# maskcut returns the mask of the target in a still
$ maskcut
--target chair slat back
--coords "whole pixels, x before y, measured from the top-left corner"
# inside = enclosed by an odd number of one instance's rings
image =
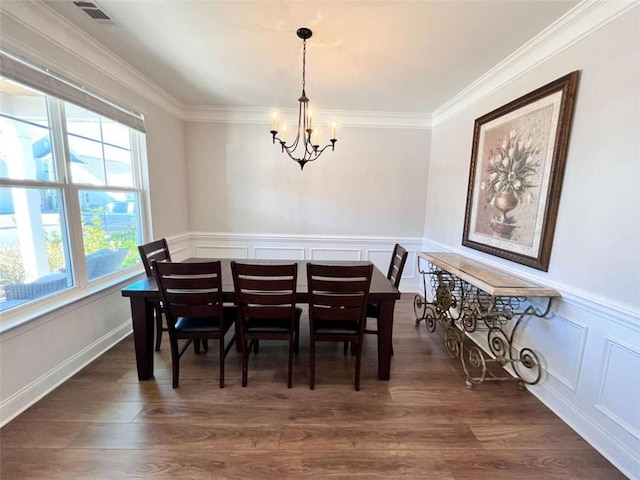
[[[359,329],[363,329],[367,302],[373,269],[373,265],[339,266],[318,265],[310,263],[307,267],[307,274],[309,293],[309,307],[310,323],[312,330],[318,321],[330,320],[350,322],[358,322]]]
[[[166,315],[169,328],[172,328],[179,317],[204,317],[221,318],[223,305],[221,267],[220,261],[191,263],[185,262],[166,262],[154,262],[154,274],[161,294],[163,307]]]
[[[390,281],[394,287],[398,288],[400,283],[403,272],[408,255],[407,250],[399,244],[395,244],[394,250],[391,259],[388,272],[387,277]]]
[[[232,261],[231,266],[233,276],[236,299],[236,303],[239,308],[241,320],[245,323],[248,318],[273,319],[291,319],[292,329],[295,321],[296,308],[297,263],[289,264],[249,264]]]
[[[167,242],[165,238],[162,238],[157,240],[138,246],[139,253],[147,275],[149,277],[153,276],[153,262],[160,262],[162,261],[171,262],[171,257]]]

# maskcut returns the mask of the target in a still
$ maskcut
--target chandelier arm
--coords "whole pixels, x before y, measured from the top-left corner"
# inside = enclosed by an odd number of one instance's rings
[[[289,146],[281,138],[277,137],[277,131],[275,131],[275,119],[274,122],[274,128],[271,132],[273,136],[273,143],[277,140],[280,144],[283,152],[286,152],[288,156],[299,164],[302,170],[306,163],[316,160],[329,146],[334,150],[336,141],[335,137],[330,139],[330,143],[321,148],[313,143],[313,134],[312,120],[309,114],[308,106],[309,100],[306,94],[306,40],[312,37],[312,31],[305,27],[301,27],[296,31],[297,36],[303,40],[302,84],[302,93],[299,99],[298,123],[295,138]],[[301,158],[296,158],[296,152],[301,146]]]

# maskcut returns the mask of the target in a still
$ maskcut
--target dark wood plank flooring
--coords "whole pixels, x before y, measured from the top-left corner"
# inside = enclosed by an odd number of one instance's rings
[[[442,333],[429,334],[423,325],[415,328],[411,294],[405,294],[396,306],[391,382],[377,381],[376,342],[372,335],[365,338],[361,392],[353,391],[354,358],[343,355],[341,345],[329,344],[319,347],[315,391],[308,390],[308,354],[305,313],[300,353],[295,362],[294,388],[286,389],[286,347],[281,343],[262,343],[258,355],[250,359],[248,388],[241,388],[240,360],[234,350],[227,359],[226,388],[218,388],[218,354],[215,345],[208,353],[196,356],[192,349],[181,359],[181,388],[172,390],[170,357],[167,337],[155,359],[155,380],[143,382],[137,380],[132,338],[126,339],[0,430],[0,478],[5,479],[119,479],[134,478],[239,479],[347,478],[494,479],[616,479],[625,477],[533,396],[510,382],[485,383],[470,391],[464,387],[464,376],[460,363],[449,358],[443,346]]]

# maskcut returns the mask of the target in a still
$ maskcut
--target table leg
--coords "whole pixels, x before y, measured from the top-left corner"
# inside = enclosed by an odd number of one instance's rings
[[[380,314],[378,320],[378,376],[379,380],[390,380],[390,366],[392,354],[393,319],[395,300],[389,300],[380,302]]]
[[[154,324],[153,303],[148,302],[142,297],[130,297],[135,348],[138,377],[139,380],[148,380],[153,377],[154,359],[153,339],[154,337]]]

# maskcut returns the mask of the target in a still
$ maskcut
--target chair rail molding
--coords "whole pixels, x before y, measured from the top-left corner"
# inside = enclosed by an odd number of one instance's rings
[[[496,262],[465,249],[455,248],[425,238],[422,245],[423,251],[457,253],[519,277],[557,290],[562,295],[553,301],[549,318],[526,323],[517,340],[516,348],[529,344],[539,352],[543,361],[544,381],[526,388],[629,477],[635,479],[633,472],[640,472],[640,416],[636,413],[637,385],[630,378],[630,373],[640,370],[640,312],[633,307],[552,281],[543,276],[537,276],[503,263]],[[425,293],[421,284],[419,292]]]
[[[598,296],[597,293],[584,291],[559,282],[555,282],[544,277],[533,275],[526,271],[514,268],[506,263],[498,263],[484,256],[477,255],[468,249],[453,248],[435,241],[425,239],[423,242],[422,251],[444,252],[457,253],[469,258],[499,269],[535,283],[541,283],[560,292],[562,303],[568,303],[594,314],[605,317],[609,320],[640,333],[640,311],[628,305]]]
[[[400,287],[400,292],[417,292],[419,281],[416,266],[416,253],[422,249],[422,238],[414,237],[347,236],[284,234],[274,234],[203,232],[191,232],[189,236],[193,256],[207,255],[203,252],[213,252],[219,256],[233,257],[244,256],[249,259],[261,258],[278,259],[291,259],[292,253],[297,260],[314,260],[330,258],[356,260],[371,260],[385,275],[388,268],[389,260],[395,244],[399,243],[409,251],[409,258],[406,264]]]

